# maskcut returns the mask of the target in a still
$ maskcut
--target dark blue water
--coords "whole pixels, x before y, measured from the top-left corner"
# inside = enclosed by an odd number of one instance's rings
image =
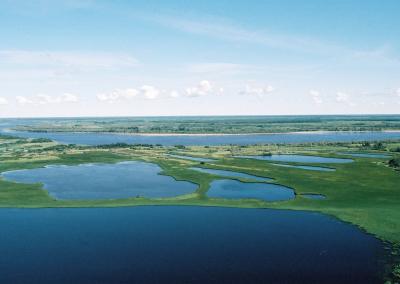
[[[382,244],[371,236],[363,233],[355,227],[320,214],[304,212],[249,209],[186,207],[138,207],[134,208],[84,209],[0,209],[0,283],[142,283],[294,283],[381,283],[378,273],[383,267],[376,261],[383,252]]]
[[[273,134],[249,135],[227,135],[205,136],[191,135],[183,136],[155,136],[133,135],[110,134],[90,133],[45,133],[23,132],[6,132],[6,134],[29,138],[48,138],[62,143],[71,144],[94,145],[119,143],[138,144],[159,144],[171,146],[172,145],[221,145],[236,144],[240,145],[276,143],[285,144],[316,142],[339,142],[362,141],[370,141],[394,139],[400,139],[400,132],[338,132],[316,133],[295,133]]]
[[[212,162],[216,160],[214,159],[206,158],[196,157],[180,155],[170,154],[167,155],[174,158],[184,159],[193,161],[204,162]]]
[[[243,173],[226,170],[213,169],[205,168],[192,167],[190,169],[205,173],[226,177],[241,178],[250,179],[256,181],[270,181],[273,179],[269,178],[261,177]]]
[[[48,191],[50,195],[58,199],[109,199],[133,197],[139,196],[152,198],[163,197],[170,197],[194,192],[198,185],[183,181],[177,181],[171,177],[157,174],[162,170],[159,166],[155,164],[133,161],[114,164],[84,164],[76,166],[49,166],[45,168],[11,171],[2,174],[6,179],[24,183],[35,183],[39,182],[44,183],[44,188]]]
[[[331,172],[337,170],[333,168],[322,167],[312,166],[305,166],[301,165],[297,166],[298,165],[280,164],[271,164],[273,165],[282,167],[295,168],[309,170],[316,171],[320,171]]]
[[[280,155],[256,156],[236,156],[239,158],[247,158],[260,160],[273,161],[288,162],[309,163],[350,163],[354,161],[352,159],[334,158],[322,157],[318,156],[298,155],[290,155],[282,154]]]
[[[392,156],[387,154],[369,153],[348,153],[340,152],[342,153],[337,153],[341,155],[346,155],[355,157],[372,158],[391,158]]]
[[[216,180],[210,183],[210,188],[207,193],[208,197],[216,198],[237,199],[259,199],[269,201],[278,201],[289,200],[295,198],[294,191],[290,188],[283,186],[274,184],[262,183],[243,183],[239,181],[233,180]]]

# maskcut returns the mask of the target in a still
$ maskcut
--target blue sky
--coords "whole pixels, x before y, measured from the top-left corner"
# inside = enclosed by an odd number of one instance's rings
[[[0,0],[0,117],[26,116],[205,115],[345,114],[372,113],[400,113],[400,1],[336,0],[215,1],[106,1],[72,0],[12,1]]]

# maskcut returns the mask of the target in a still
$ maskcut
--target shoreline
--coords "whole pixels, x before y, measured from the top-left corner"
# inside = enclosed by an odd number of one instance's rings
[[[273,132],[267,133],[263,132],[259,133],[206,133],[117,133],[115,134],[124,135],[151,136],[240,136],[263,135],[269,135],[292,134],[318,134],[341,133],[366,133],[371,132],[394,133],[400,133],[400,130],[384,130],[382,131],[303,131],[281,132]],[[102,133],[108,133],[107,131]],[[86,132],[89,133],[94,133],[92,132]]]

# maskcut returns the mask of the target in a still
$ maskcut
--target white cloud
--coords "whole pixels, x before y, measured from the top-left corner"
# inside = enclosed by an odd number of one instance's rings
[[[127,100],[137,97],[141,97],[147,99],[154,99],[158,98],[161,93],[161,91],[155,87],[153,86],[148,85],[144,85],[138,90],[133,88],[123,89],[116,89],[109,93],[103,93],[97,94],[97,99],[100,101],[106,102],[110,102],[110,103],[118,101]]]
[[[16,99],[17,103],[21,105],[31,104],[40,105],[49,104],[70,103],[75,103],[79,101],[79,99],[77,95],[69,93],[65,93],[59,96],[53,96],[45,94],[39,94],[35,96],[29,97],[21,96],[17,96]]]
[[[41,104],[55,103],[58,102],[58,98],[54,98],[51,96],[44,94],[38,94],[36,97],[36,103]]]
[[[156,99],[160,94],[160,90],[152,86],[147,85],[143,85],[140,90],[142,95],[146,98],[149,99]]]
[[[0,105],[7,105],[8,104],[8,100],[6,98],[0,97]]]
[[[185,91],[185,95],[188,97],[196,97],[203,96],[209,94],[213,91],[213,87],[209,81],[205,80],[199,82],[197,86],[187,88]]]
[[[400,89],[399,87],[396,91],[396,93],[400,98]]]
[[[195,97],[204,96],[210,94],[221,94],[225,91],[222,87],[216,88],[207,80],[204,80],[199,82],[196,86],[187,88],[183,91],[179,91],[175,89],[169,90],[160,89],[154,86],[150,85],[144,85],[137,89],[116,89],[108,93],[101,93],[97,94],[97,100],[104,102],[115,102],[133,98],[135,97],[143,99],[153,100],[161,98],[168,98],[191,97]]]
[[[61,95],[61,101],[66,102],[78,102],[79,100],[77,95],[69,93],[63,93],[65,94]]]
[[[17,103],[23,105],[28,104],[32,104],[33,102],[33,101],[23,96],[16,96],[16,99]]]
[[[310,94],[312,98],[316,104],[321,104],[323,103],[323,99],[321,97],[320,93],[318,91],[314,90],[310,90]]]
[[[179,92],[178,92],[175,90],[174,90],[170,92],[170,97],[174,98],[178,98],[180,96]]]
[[[342,103],[349,103],[350,98],[348,94],[343,92],[337,92],[336,97],[336,101]]]
[[[112,102],[117,100],[119,99],[119,95],[118,97],[115,92],[111,92],[113,93],[105,94],[103,93],[97,94],[97,99],[100,101],[108,102]]]
[[[349,94],[342,92],[337,92],[336,95],[336,100],[337,102],[346,104],[350,106],[356,106],[356,104],[351,98]]]
[[[139,91],[135,89],[131,88],[127,88],[129,89],[117,89],[109,93],[101,93],[97,95],[97,99],[101,101],[108,102],[114,102],[118,100],[125,99],[130,99],[136,97],[139,93]]]
[[[264,86],[262,87],[258,87],[254,86],[246,85],[244,89],[240,91],[239,90],[239,94],[244,95],[252,95],[261,97],[275,91],[275,89],[273,86],[269,85]]]
[[[3,64],[7,63],[24,66],[31,65],[36,68],[40,66],[65,67],[86,68],[105,68],[128,67],[137,65],[137,60],[130,55],[117,53],[95,52],[79,52],[57,51],[41,51],[19,50],[0,50],[0,59]]]

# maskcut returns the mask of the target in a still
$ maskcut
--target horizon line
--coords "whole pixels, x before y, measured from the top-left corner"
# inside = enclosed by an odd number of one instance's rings
[[[280,115],[274,114],[275,115],[267,114],[252,114],[246,115],[242,114],[238,115],[136,115],[125,115],[117,116],[119,115],[111,116],[101,116],[103,115],[95,116],[36,116],[38,117],[32,116],[8,117],[0,117],[0,121],[2,119],[68,119],[91,118],[155,118],[162,117],[166,118],[195,117],[205,118],[206,117],[292,117],[319,116],[323,116],[327,117],[332,116],[400,116],[400,113],[395,114],[395,113],[388,114],[378,113],[370,114],[366,113],[354,114],[341,114],[336,114],[278,114]]]

